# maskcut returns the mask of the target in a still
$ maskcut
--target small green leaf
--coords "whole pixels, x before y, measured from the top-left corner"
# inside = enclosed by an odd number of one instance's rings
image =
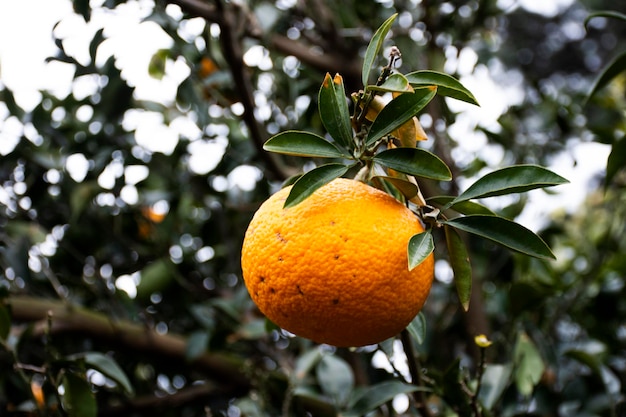
[[[514,377],[517,388],[520,393],[525,396],[530,396],[540,380],[545,368],[544,362],[538,350],[532,341],[525,332],[519,334],[513,353],[515,366]]]
[[[316,373],[317,379],[324,393],[333,399],[335,404],[341,407],[346,403],[354,387],[354,376],[352,370],[346,361],[334,355],[324,355],[316,368]]]
[[[312,133],[301,131],[285,131],[274,136],[264,143],[263,148],[267,151],[284,154],[307,157],[338,158],[350,158],[350,155],[342,151],[333,144],[322,137]]]
[[[546,260],[556,259],[554,255],[546,243],[537,235],[523,226],[519,224],[504,218],[496,216],[476,215],[470,215],[449,220],[442,223],[493,241],[499,244],[524,254]]]
[[[402,394],[406,394],[417,391],[431,391],[426,388],[404,383],[393,380],[383,382],[373,385],[362,391],[360,395],[356,398],[350,410],[342,414],[343,417],[356,417],[365,415],[391,400],[398,395]]]
[[[69,417],[97,417],[97,405],[94,393],[91,390],[89,382],[83,377],[70,372],[66,372],[61,379],[61,385],[63,385],[64,391],[62,398],[62,404],[65,411]]]
[[[423,262],[434,250],[434,244],[430,228],[429,230],[412,236],[408,244],[408,266],[409,270],[412,270]]]
[[[379,113],[371,126],[366,139],[366,145],[370,146],[380,139],[394,131],[419,113],[432,99],[436,95],[436,90],[426,89],[420,89],[413,93],[405,93],[400,95],[389,102]]]
[[[461,304],[464,310],[468,312],[471,297],[472,279],[472,271],[469,256],[465,244],[455,229],[447,225],[444,226],[449,259],[454,275],[454,279],[458,297]]]
[[[362,80],[363,86],[367,86],[371,70],[387,35],[391,27],[397,16],[397,12],[387,19],[377,30],[374,34],[368,45],[364,58],[362,70]]]
[[[564,352],[564,355],[573,359],[587,366],[593,372],[598,376],[602,376],[601,366],[602,368],[602,363],[598,356],[592,354],[586,351],[578,349],[571,349]]]
[[[453,98],[476,105],[479,105],[472,93],[466,88],[455,78],[447,74],[439,72],[426,70],[422,70],[406,74],[406,78],[413,87],[433,86],[433,85],[437,87],[437,93],[441,95]]]
[[[187,361],[192,361],[196,359],[202,355],[207,351],[210,338],[209,332],[205,331],[197,331],[192,333],[188,338],[186,348],[185,357]]]
[[[424,314],[420,311],[407,327],[409,333],[417,343],[421,345],[424,341],[426,336],[426,320]]]
[[[609,186],[616,174],[622,169],[626,166],[626,136],[623,137],[613,142],[612,146],[611,151],[608,157],[606,170],[605,183],[605,191]]]
[[[322,165],[302,175],[294,184],[285,202],[284,207],[285,208],[293,207],[303,201],[321,187],[333,180],[345,174],[350,167],[342,164],[325,164],[327,165]]]
[[[132,386],[127,376],[115,360],[105,355],[98,352],[86,352],[77,356],[83,356],[86,366],[96,370],[108,377],[120,385],[127,394],[132,395],[134,391]]]
[[[151,59],[149,64],[148,71],[149,75],[154,78],[160,80],[165,76],[166,63],[170,53],[170,49],[160,49],[153,55]]]
[[[353,139],[350,117],[344,85],[342,77],[338,74],[333,78],[327,73],[319,91],[318,100],[318,108],[321,120],[329,134],[341,145],[349,149],[352,147]]]
[[[386,176],[373,176],[372,179],[374,181],[386,182],[390,184],[394,187],[408,200],[409,200],[417,195],[419,191],[417,186],[407,180],[401,178]]]
[[[626,52],[619,55],[612,60],[602,71],[598,79],[597,79],[588,95],[588,100],[594,95],[601,89],[611,82],[615,78],[621,73],[626,70]]]
[[[495,213],[485,206],[476,202],[472,201],[462,201],[457,203],[451,204],[455,197],[449,196],[436,196],[427,198],[427,203],[432,203],[449,208],[461,214],[468,215],[478,214],[489,215],[497,215]]]
[[[562,177],[545,168],[534,165],[518,165],[501,169],[484,175],[459,196],[449,203],[450,206],[463,201],[478,198],[483,198],[527,191],[538,188],[542,188],[567,183],[568,181]]]
[[[435,155],[425,150],[417,148],[393,148],[381,152],[373,157],[374,161],[389,168],[411,175],[445,181],[451,180],[452,176],[450,171],[446,164],[439,158]]]
[[[410,85],[407,78],[402,74],[398,73],[394,73],[387,78],[384,83],[379,86],[375,85],[369,85],[367,88],[370,90],[382,92],[395,92],[404,93],[409,91]]]

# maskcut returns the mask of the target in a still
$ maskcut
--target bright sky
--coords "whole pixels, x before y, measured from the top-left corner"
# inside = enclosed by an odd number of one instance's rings
[[[168,62],[165,76],[161,81],[147,76],[148,63],[155,50],[168,47],[172,41],[156,24],[149,22],[141,23],[141,19],[147,15],[153,3],[149,0],[141,0],[120,6],[120,12],[97,12],[88,25],[78,16],[71,17],[72,9],[69,0],[0,0],[0,81],[13,90],[18,104],[27,109],[36,105],[40,98],[39,90],[46,89],[62,96],[72,93],[76,95],[87,94],[91,87],[88,80],[72,86],[72,72],[68,65],[53,62],[46,64],[45,58],[54,54],[55,47],[50,34],[56,22],[63,18],[63,22],[56,27],[56,35],[63,39],[65,47],[80,60],[88,61],[88,44],[96,30],[105,26],[108,40],[100,47],[97,58],[101,63],[114,53],[125,77],[136,89],[136,98],[170,103],[174,98],[177,85],[188,75],[189,69],[183,61]],[[454,138],[469,137],[459,141],[462,146],[458,151],[458,158],[469,158],[478,151],[497,162],[500,154],[487,146],[485,138],[470,133],[477,122],[486,127],[495,125],[498,116],[522,98],[520,88],[514,82],[505,87],[494,83],[485,67],[474,68],[476,57],[472,50],[463,50],[459,61],[447,63],[451,70],[457,69],[462,76],[462,82],[477,95],[481,108],[457,102],[450,103],[464,115],[449,131]],[[581,143],[572,146],[569,152],[556,158],[551,169],[570,180],[572,184],[559,186],[557,196],[549,196],[541,191],[530,193],[531,203],[519,222],[534,230],[543,224],[549,212],[562,207],[575,208],[584,198],[587,192],[589,179],[604,168],[609,149],[605,144]],[[165,127],[161,114],[137,110],[129,112],[124,122],[127,129],[136,129],[137,142],[153,152],[171,153],[181,134],[190,139],[190,169],[200,174],[210,172],[220,160],[226,147],[228,131],[211,141],[200,140],[204,133],[190,120],[181,116]],[[536,12],[553,15],[574,0],[499,0],[499,4],[507,9],[521,6]],[[0,102],[0,155],[10,152],[14,145],[16,134],[20,128],[13,120],[6,121],[6,111]],[[199,18],[182,28],[191,40],[204,29],[204,24]],[[258,51],[251,50],[246,58],[253,62]],[[237,181],[234,177],[226,180],[225,187]],[[124,175],[112,168],[110,175]],[[261,54],[257,66],[264,65]],[[104,183],[112,181],[110,177],[101,179]],[[134,180],[130,178],[129,185],[132,189]],[[256,170],[252,178],[259,178]],[[242,186],[253,187],[252,182]],[[78,178],[81,174],[76,167]],[[25,25],[25,15],[29,20]]]

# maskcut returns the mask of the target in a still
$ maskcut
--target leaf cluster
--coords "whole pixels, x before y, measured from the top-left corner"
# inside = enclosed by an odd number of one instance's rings
[[[430,226],[425,233],[414,236],[408,244],[408,268],[413,269],[435,250],[432,230],[443,229],[459,297],[464,309],[468,310],[471,290],[471,268],[468,253],[459,231],[474,234],[521,253],[542,259],[554,259],[553,253],[541,238],[520,224],[495,214],[475,200],[527,191],[567,183],[564,178],[542,167],[534,165],[521,165],[506,167],[483,176],[458,196],[434,196],[425,200],[419,185],[421,180],[452,181],[451,170],[441,158],[418,145],[423,138],[417,117],[437,95],[479,105],[472,93],[453,77],[436,71],[416,71],[404,75],[394,70],[394,62],[402,54],[392,46],[388,65],[382,68],[375,84],[368,84],[374,72],[374,64],[397,15],[393,15],[382,24],[373,36],[366,51],[362,69],[363,90],[351,94],[353,111],[350,112],[342,77],[338,74],[333,77],[327,73],[318,93],[318,112],[329,137],[303,131],[285,131],[270,138],[264,145],[265,150],[281,154],[336,160],[319,166],[297,177],[284,205],[285,209],[297,205],[325,184],[358,168],[356,178],[386,191],[413,208],[422,221]],[[384,95],[392,97],[388,102],[379,105]]]

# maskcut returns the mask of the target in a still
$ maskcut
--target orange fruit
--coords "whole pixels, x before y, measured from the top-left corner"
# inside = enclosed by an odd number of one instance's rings
[[[242,249],[241,263],[244,281],[252,299],[263,314],[280,327],[290,332],[317,342],[343,347],[375,344],[397,334],[407,326],[423,306],[431,287],[434,273],[434,259],[432,254],[413,270],[408,271],[407,246],[411,236],[425,231],[416,215],[390,195],[356,180],[339,178],[322,187],[301,203],[292,208],[282,209],[291,187],[284,188],[265,201],[254,215],[246,232]]]

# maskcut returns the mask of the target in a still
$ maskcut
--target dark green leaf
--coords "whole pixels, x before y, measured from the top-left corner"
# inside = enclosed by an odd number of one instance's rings
[[[315,134],[302,131],[285,131],[274,136],[264,143],[263,148],[268,151],[282,154],[311,157],[338,158],[350,158],[350,156],[337,148],[334,144]]]
[[[293,375],[295,380],[303,380],[310,370],[314,368],[321,359],[323,355],[322,351],[316,347],[301,355],[297,358],[295,368]]]
[[[338,74],[333,78],[327,73],[319,91],[318,100],[318,107],[321,120],[329,134],[340,144],[349,149],[352,147],[353,139],[350,117],[345,90],[342,77]]]
[[[69,417],[97,417],[97,405],[94,394],[91,390],[90,384],[82,377],[70,372],[64,374],[61,383],[64,388],[64,393],[62,397],[62,404],[64,409]]]
[[[599,11],[601,12],[596,12],[592,13],[585,19],[584,24],[585,28],[587,28],[589,21],[597,17],[604,17],[615,18],[617,19],[626,21],[626,14],[621,13],[613,11]]]
[[[171,267],[170,261],[163,259],[159,259],[148,265],[141,271],[141,278],[139,283],[137,286],[137,297],[141,299],[149,298],[153,293],[165,290],[174,280],[174,274]]]
[[[351,417],[362,416],[372,411],[391,400],[396,396],[400,394],[406,394],[417,391],[429,391],[427,388],[415,386],[397,381],[385,381],[369,387],[362,391],[361,395],[357,397],[355,402],[349,411],[342,414],[343,417]]]
[[[363,86],[367,86],[371,70],[387,35],[391,27],[397,16],[397,14],[393,14],[377,29],[369,43],[364,57],[362,71],[362,80]]]
[[[529,396],[533,391],[535,386],[540,380],[545,368],[544,362],[539,352],[533,342],[525,332],[519,334],[513,353],[515,366],[514,377],[517,388],[520,393],[525,396]]]
[[[612,146],[607,162],[606,174],[605,179],[605,189],[607,189],[610,184],[617,173],[626,166],[626,136],[623,137],[615,141]]]
[[[379,113],[371,126],[366,139],[366,145],[370,146],[380,139],[394,131],[420,112],[432,99],[435,95],[437,91],[429,89],[420,89],[413,93],[405,93],[400,95],[389,102]]]
[[[512,366],[509,364],[502,365],[498,364],[487,364],[483,373],[481,389],[479,396],[480,402],[487,410],[491,410],[497,403],[509,383],[512,371]]]
[[[542,259],[555,259],[555,256],[545,242],[537,235],[523,226],[519,224],[504,218],[496,216],[476,215],[470,215],[442,222],[443,223],[464,231],[486,238],[506,247],[524,254]]]
[[[6,341],[7,336],[8,337],[11,326],[11,319],[8,310],[4,305],[0,304],[0,341]]]
[[[602,369],[601,371],[602,364],[599,358],[595,355],[593,355],[586,351],[582,350],[575,349],[571,349],[564,352],[564,355],[573,359],[587,366],[593,372],[598,376],[602,376]]]
[[[422,149],[416,148],[393,148],[381,152],[374,156],[373,160],[378,163],[392,169],[411,175],[439,180],[448,181],[452,178],[450,170],[444,162],[435,155]]]
[[[420,311],[415,318],[411,322],[407,327],[409,333],[418,344],[422,344],[424,342],[426,334],[426,320],[424,314]]]
[[[316,373],[317,379],[324,393],[333,399],[335,404],[342,407],[348,399],[354,386],[354,376],[351,367],[342,359],[334,355],[324,355],[316,368]]]
[[[192,361],[196,359],[206,352],[208,348],[210,337],[209,333],[205,331],[196,331],[191,334],[187,340],[187,344],[186,349],[185,356],[188,361]]]
[[[394,73],[387,78],[384,83],[379,86],[373,85],[368,86],[368,89],[375,91],[386,92],[397,92],[404,93],[410,90],[409,89],[410,85],[407,79],[404,75],[398,73]]]
[[[412,236],[408,244],[408,266],[409,270],[412,270],[424,261],[434,250],[434,244],[431,231],[427,229],[427,231]]]
[[[567,183],[568,181],[562,177],[545,168],[534,165],[518,165],[501,169],[487,174],[483,176],[473,184],[464,192],[448,204],[451,206],[460,202],[476,198],[482,198],[522,192],[528,191],[533,189],[547,187]]]
[[[327,165],[322,165],[302,175],[294,184],[285,202],[284,207],[285,208],[293,207],[303,201],[321,187],[333,180],[343,175],[348,171],[349,167],[342,164],[325,164]]]
[[[386,176],[373,176],[371,180],[378,181],[382,181],[386,182],[390,184],[398,190],[406,199],[410,199],[418,195],[419,190],[417,186],[407,180],[401,178]]]
[[[454,210],[459,213],[466,215],[478,214],[489,215],[495,215],[495,213],[485,206],[481,204],[471,201],[462,201],[458,203],[451,204],[455,197],[449,196],[436,196],[427,198],[427,202],[436,204],[441,206],[445,206],[450,209]]]
[[[479,105],[472,93],[466,88],[455,78],[447,74],[439,72],[426,70],[422,70],[406,74],[406,78],[413,87],[430,86],[437,86],[437,93],[441,95],[453,98],[476,105]]]
[[[84,360],[86,367],[96,370],[117,383],[127,394],[132,395],[134,392],[133,388],[128,378],[125,373],[117,363],[115,360],[99,352],[86,352],[69,356],[68,360]]]
[[[459,300],[465,311],[468,311],[471,297],[472,279],[472,271],[469,256],[465,244],[455,229],[447,225],[444,226],[447,248],[450,262],[454,275],[455,284]]]
[[[612,81],[616,77],[621,73],[626,70],[626,52],[619,55],[612,60],[601,72],[599,77],[594,84],[589,94],[588,95],[588,99],[592,97],[593,95]]]

